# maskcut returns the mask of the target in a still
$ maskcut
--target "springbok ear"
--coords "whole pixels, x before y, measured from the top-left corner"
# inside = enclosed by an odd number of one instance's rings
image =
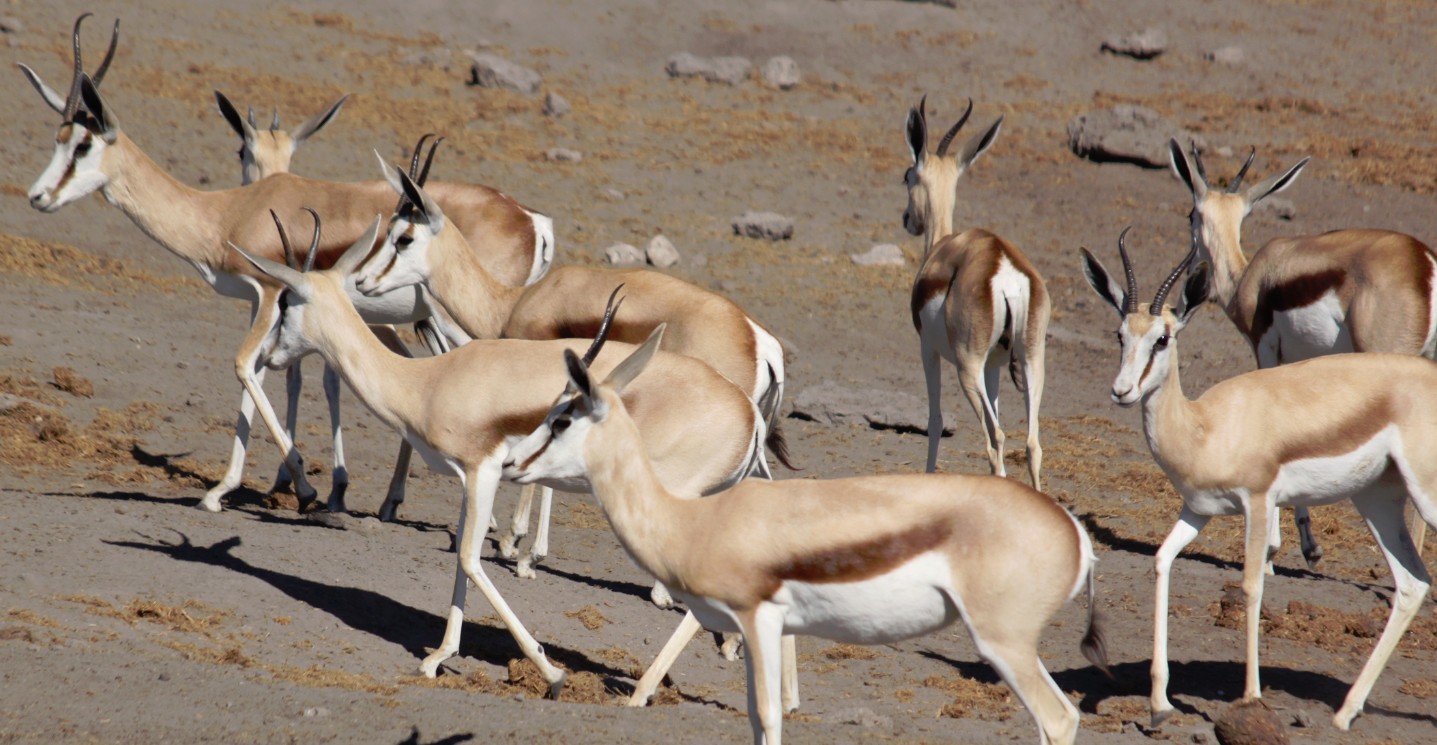
[[[431,232],[438,235],[445,227],[445,216],[440,208],[427,194],[422,187],[418,186],[407,174],[400,172],[399,176],[406,198],[422,212]]]
[[[1112,277],[1098,260],[1084,247],[1080,248],[1083,272],[1089,284],[1096,293],[1116,310],[1121,319],[1124,315],[1124,308],[1126,304],[1126,289]]]
[[[621,393],[626,386],[643,371],[658,350],[667,324],[661,324],[657,326],[644,343],[617,366],[613,370],[605,380],[606,385],[613,387],[615,391]]]
[[[970,165],[993,144],[1001,129],[1004,118],[1000,116],[987,130],[967,141],[958,156],[957,161],[960,169],[965,169]]]
[[[248,125],[229,99],[219,90],[215,90],[214,93],[219,111],[235,132],[237,134],[247,141],[254,140],[254,129]]]
[[[332,104],[329,108],[309,119],[290,133],[293,146],[297,147],[310,137],[328,124],[336,116],[343,105],[348,99],[350,94],[346,94]]]
[[[356,240],[341,256],[332,267],[341,278],[350,275],[371,253],[378,237],[383,215],[377,214],[367,231]]]
[[[1175,175],[1187,186],[1196,203],[1207,190],[1206,183],[1195,177],[1187,155],[1178,142],[1176,138],[1170,138],[1168,143],[1169,151],[1170,166]]]
[[[571,388],[579,393],[585,400],[586,404],[592,403],[593,397],[592,381],[587,367],[576,353],[569,349],[564,349],[564,357]]]
[[[926,119],[920,107],[911,108],[905,126],[907,142],[914,165],[920,165],[925,155],[926,145]]]
[[[100,136],[108,144],[112,144],[116,141],[119,130],[118,122],[105,105],[96,87],[88,75],[82,75],[80,83],[80,89],[82,100],[85,106],[100,124]]]
[[[61,96],[43,82],[31,68],[22,63],[17,63],[17,65],[46,103],[57,113],[65,114],[65,97]]]
[[[1197,310],[1207,301],[1209,294],[1210,268],[1207,262],[1202,262],[1190,271],[1183,291],[1180,305],[1175,312],[1181,325],[1185,326]]]
[[[307,301],[312,295],[312,286],[309,279],[301,272],[279,263],[260,257],[251,255],[233,243],[226,241],[227,245],[261,273],[282,284],[302,299]]]
[[[405,192],[398,178],[398,171],[390,165],[377,150],[373,151],[379,163],[384,179],[398,195],[403,196]]]
[[[1248,189],[1244,196],[1245,200],[1249,207],[1267,197],[1285,189],[1292,183],[1309,162],[1311,157],[1304,158],[1296,164],[1285,171],[1271,177]]]

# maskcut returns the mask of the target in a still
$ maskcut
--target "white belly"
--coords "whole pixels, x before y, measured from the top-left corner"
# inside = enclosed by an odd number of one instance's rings
[[[1262,366],[1267,367],[1280,363],[1289,363],[1329,354],[1353,352],[1351,333],[1347,326],[1344,311],[1335,292],[1329,291],[1314,303],[1274,314],[1272,325],[1258,344],[1272,360],[1260,359]]]
[[[883,575],[852,583],[809,583],[787,580],[772,600],[785,608],[785,633],[809,635],[856,644],[885,644],[924,635],[945,627],[959,619],[959,610],[950,599],[951,569],[946,558],[938,553],[929,551]]]
[[[1370,485],[1383,475],[1391,463],[1390,457],[1393,452],[1402,452],[1400,434],[1395,425],[1384,428],[1365,443],[1348,453],[1336,456],[1298,460],[1282,466],[1270,490],[1280,505],[1303,506],[1325,504],[1341,500]]]

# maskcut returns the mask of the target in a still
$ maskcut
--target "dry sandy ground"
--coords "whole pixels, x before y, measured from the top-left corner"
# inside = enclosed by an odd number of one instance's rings
[[[1048,278],[1055,302],[1043,423],[1050,490],[1086,522],[1099,546],[1101,603],[1114,616],[1117,683],[1106,682],[1077,655],[1082,608],[1062,612],[1042,651],[1058,682],[1085,710],[1081,742],[1194,741],[1241,688],[1241,636],[1219,607],[1225,583],[1238,580],[1238,520],[1219,521],[1176,563],[1172,655],[1178,716],[1158,733],[1145,733],[1153,555],[1179,504],[1137,435],[1138,415],[1108,402],[1114,319],[1080,281],[1075,249],[1084,244],[1111,258],[1115,236],[1128,223],[1144,293],[1183,253],[1188,195],[1166,172],[1082,161],[1067,152],[1065,125],[1076,113],[1120,102],[1144,103],[1239,155],[1255,144],[1259,178],[1310,154],[1315,160],[1289,192],[1297,217],[1249,219],[1247,246],[1281,235],[1353,226],[1385,227],[1432,238],[1435,7],[1424,1],[1258,0],[958,3],[959,9],[901,2],[578,0],[239,3],[117,0],[100,5],[12,0],[2,9],[23,27],[5,36],[7,61],[24,61],[63,86],[73,17],[96,9],[85,38],[93,65],[112,16],[123,19],[120,51],[103,90],[127,132],[182,182],[210,189],[238,183],[233,137],[213,109],[212,89],[297,122],[346,91],[355,94],[336,123],[298,154],[295,170],[328,179],[373,179],[372,147],[397,160],[422,131],[447,134],[436,176],[492,184],[555,217],[562,261],[594,263],[609,244],[667,234],[686,255],[674,274],[725,291],[791,344],[790,396],[822,381],[922,394],[922,377],[908,315],[908,286],[920,246],[901,231],[904,112],[925,92],[935,121],[951,120],[967,95],[976,99],[975,123],[1008,117],[1001,139],[961,184],[957,224],[987,226],[1022,246]],[[629,711],[618,703],[680,616],[646,603],[647,580],[624,557],[589,499],[562,497],[551,557],[531,582],[496,560],[489,573],[553,657],[577,672],[564,702],[541,701],[510,665],[518,650],[474,592],[463,649],[435,683],[412,677],[425,648],[438,643],[450,580],[457,482],[416,469],[401,521],[389,526],[350,520],[333,530],[265,498],[278,460],[270,442],[257,437],[246,485],[218,516],[190,509],[223,469],[238,390],[230,364],[247,318],[97,197],[46,216],[28,208],[24,193],[48,160],[56,117],[14,71],[1,76],[0,390],[24,400],[0,420],[0,741],[221,742],[746,741],[742,664],[723,662],[708,641],[687,650],[659,707]],[[1392,589],[1378,553],[1347,507],[1315,514],[1328,558],[1310,574],[1290,541],[1268,586],[1264,691],[1299,743],[1411,743],[1437,738],[1437,625],[1426,607],[1350,733],[1334,731],[1329,719],[1369,650]],[[804,707],[784,728],[795,742],[1032,742],[1033,725],[959,631],[869,650],[801,640]],[[919,470],[925,449],[921,435],[791,420],[784,423],[804,476]],[[797,59],[805,82],[790,93],[667,78],[663,62],[679,51]],[[349,398],[347,436],[356,515],[373,514],[386,484],[395,438]],[[1182,338],[1189,393],[1253,366],[1227,321],[1209,308]],[[468,87],[463,50],[481,44],[545,74],[545,86],[574,104],[567,118],[543,117],[540,97]],[[946,408],[959,433],[942,444],[944,470],[980,473],[979,437],[948,373]],[[300,439],[318,487],[327,487],[327,431],[312,362]],[[794,239],[776,245],[733,237],[728,220],[747,209],[773,209],[796,219]],[[1169,53],[1143,63],[1099,52],[1103,37],[1152,25],[1168,31]],[[846,254],[897,241],[910,257],[907,268],[859,269]],[[1204,62],[1203,52],[1234,44],[1247,54],[1237,67]],[[584,153],[580,163],[547,163],[543,151],[561,145]],[[1212,155],[1208,173],[1229,179],[1240,160]]]

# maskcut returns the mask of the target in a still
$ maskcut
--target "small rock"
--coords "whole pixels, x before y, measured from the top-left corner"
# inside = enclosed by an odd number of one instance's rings
[[[801,74],[797,63],[792,58],[785,56],[778,56],[769,59],[765,64],[762,70],[763,81],[770,86],[782,90],[788,90],[798,85],[801,81]]]
[[[792,219],[772,212],[757,212],[749,211],[733,219],[732,226],[735,234],[756,239],[765,239],[773,241],[786,240],[792,237],[794,227]]]
[[[205,398],[200,394],[192,394],[186,398],[185,403],[186,407],[199,407],[205,405]]]
[[[1168,140],[1175,138],[1181,143],[1194,142],[1200,152],[1208,150],[1206,140],[1199,135],[1185,130],[1148,108],[1129,104],[1121,104],[1109,109],[1097,110],[1078,115],[1068,125],[1070,147],[1076,155],[1098,162],[1125,162],[1153,168],[1169,168]]]
[[[366,516],[353,521],[353,524],[348,528],[367,535],[373,535],[378,533],[383,529],[383,525],[377,517],[371,516]]]
[[[1312,725],[1312,720],[1310,715],[1304,710],[1297,710],[1293,716],[1293,726],[1301,728],[1310,728]]]
[[[545,155],[546,159],[550,161],[571,162],[580,162],[583,157],[580,152],[568,148],[556,147],[546,150]]]
[[[689,53],[683,52],[670,57],[665,67],[666,72],[672,77],[685,77],[700,76],[712,70],[713,66],[712,61]]]
[[[546,116],[558,118],[567,115],[571,110],[571,105],[564,97],[551,91],[546,93],[542,109],[542,113]]]
[[[171,680],[171,676],[169,673],[161,672],[157,677],[158,680],[162,682],[167,682]]]
[[[1165,32],[1158,28],[1149,28],[1142,31],[1121,36],[1110,37],[1102,43],[1101,50],[1142,60],[1151,59],[1165,52],[1168,43],[1168,39]]]
[[[719,82],[731,85],[736,85],[746,80],[752,67],[752,63],[747,58],[730,56],[728,57],[717,57],[712,60],[713,65],[710,71],[704,74],[705,78],[711,82]]]
[[[1197,745],[1205,745],[1209,740],[1208,733],[1205,731],[1197,731],[1192,734],[1191,741]]]
[[[678,263],[680,259],[679,252],[671,241],[665,236],[661,234],[655,236],[648,244],[645,252],[648,263],[658,268],[668,268]]]
[[[894,244],[880,244],[874,246],[867,252],[860,254],[848,254],[854,264],[861,266],[904,266],[906,262],[900,247]]]
[[[604,195],[616,201],[622,201],[626,199],[626,194],[619,189],[610,187],[603,190]]]
[[[1220,745],[1287,745],[1289,738],[1282,723],[1274,712],[1260,699],[1247,699],[1228,706],[1215,720],[1215,733]]]
[[[309,718],[329,716],[330,712],[326,707],[310,707],[303,710],[303,716]]]
[[[534,93],[538,91],[543,79],[538,72],[488,52],[470,53],[472,62],[470,84],[490,88],[505,88],[525,93]]]
[[[1227,46],[1207,52],[1204,56],[1208,61],[1229,65],[1236,65],[1241,64],[1244,60],[1244,51],[1241,47],[1235,46]]]
[[[793,401],[792,412],[793,417],[829,424],[865,423],[873,428],[923,434],[927,431],[928,409],[926,401],[914,395],[894,390],[850,388],[830,380],[804,389]],[[951,434],[953,430],[945,425],[944,434]]]
[[[25,400],[13,394],[0,392],[0,413],[6,412],[19,406],[25,402]]]
[[[1268,214],[1285,221],[1292,221],[1296,214],[1295,204],[1290,200],[1279,197],[1268,197],[1256,203],[1253,207],[1253,212],[1260,214]]]
[[[320,508],[318,511],[308,513],[306,516],[309,521],[332,529],[341,530],[347,530],[352,519],[347,515],[343,513],[332,513]]]
[[[23,33],[25,28],[22,22],[13,16],[4,16],[0,18],[0,32],[11,34]]]
[[[637,247],[626,243],[616,243],[605,249],[604,256],[608,264],[620,266],[640,265],[644,263],[646,259],[644,252]]]

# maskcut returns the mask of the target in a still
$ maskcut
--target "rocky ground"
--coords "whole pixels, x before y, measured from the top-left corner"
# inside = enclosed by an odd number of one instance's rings
[[[1079,158],[1069,145],[1069,124],[1080,115],[1138,106],[1206,142],[1208,175],[1226,181],[1254,145],[1258,179],[1309,155],[1314,160],[1278,206],[1247,219],[1248,249],[1276,236],[1369,225],[1431,238],[1437,162],[1432,153],[1435,8],[1423,1],[1261,0],[955,3],[689,0],[241,3],[115,0],[103,6],[14,0],[0,9],[5,54],[64,88],[72,19],[87,9],[87,59],[98,62],[111,19],[122,18],[120,50],[102,90],[126,132],[183,183],[210,190],[238,184],[235,139],[214,109],[213,89],[294,125],[346,92],[354,94],[336,121],[298,153],[295,171],[344,181],[376,178],[371,148],[397,161],[424,131],[446,134],[435,177],[489,183],[555,218],[561,261],[602,265],[607,248],[667,237],[681,257],[668,272],[731,296],[788,343],[790,402],[826,391],[865,401],[872,390],[897,399],[881,429],[860,415],[784,420],[801,477],[921,470],[926,441],[904,424],[923,416],[922,377],[907,304],[920,245],[901,230],[904,114],[925,93],[933,121],[951,121],[971,95],[976,125],[1006,116],[1001,138],[961,182],[957,225],[988,227],[1023,247],[1047,279],[1054,302],[1042,423],[1048,490],[1083,520],[1099,547],[1101,604],[1113,619],[1116,682],[1103,679],[1076,652],[1085,612],[1076,604],[1059,614],[1042,648],[1048,669],[1085,712],[1080,742],[1214,742],[1212,721],[1242,690],[1242,635],[1227,587],[1239,578],[1240,521],[1217,520],[1175,565],[1171,652],[1177,716],[1156,733],[1146,730],[1153,555],[1180,504],[1138,435],[1139,415],[1110,404],[1114,318],[1081,281],[1075,249],[1088,245],[1113,266],[1115,237],[1126,224],[1144,294],[1186,250],[1187,191],[1163,169]],[[29,208],[25,192],[48,161],[57,118],[17,72],[0,77],[5,129],[0,152],[0,610],[0,740],[24,742],[480,742],[490,740],[746,741],[743,670],[705,641],[685,651],[656,707],[623,709],[622,697],[680,617],[646,602],[649,581],[624,558],[591,499],[561,497],[550,559],[526,582],[500,559],[488,571],[550,655],[576,673],[563,701],[544,701],[492,611],[472,592],[463,648],[435,681],[414,677],[419,659],[439,640],[450,583],[457,482],[416,468],[399,522],[375,521],[396,438],[351,398],[345,400],[353,516],[317,522],[267,494],[278,459],[268,438],[255,438],[247,481],[220,515],[191,509],[224,470],[238,393],[231,362],[247,320],[242,305],[220,298],[98,196],[48,216]],[[1426,606],[1349,734],[1329,722],[1370,649],[1393,590],[1379,553],[1352,510],[1341,505],[1314,513],[1327,558],[1310,572],[1290,539],[1268,584],[1262,651],[1264,695],[1298,743],[1417,743],[1437,736],[1437,624]],[[802,710],[784,725],[795,742],[1032,742],[1032,722],[958,630],[893,646],[862,648],[801,639]],[[1250,355],[1224,317],[1208,308],[1181,339],[1189,393],[1253,367]],[[948,374],[942,469],[983,473],[979,433]],[[299,438],[317,486],[328,486],[328,428],[312,362]],[[470,51],[484,51],[540,74],[535,93],[470,85]],[[677,54],[752,61],[734,83],[665,72]],[[776,241],[736,236],[732,219],[748,211],[773,211],[792,221],[792,237]],[[790,57],[802,79],[787,91],[762,82],[772,57]],[[849,256],[896,243],[903,266],[862,266]],[[1018,397],[1003,391],[1010,442],[1022,442]],[[1025,473],[1021,452],[1008,454],[1010,472]]]

